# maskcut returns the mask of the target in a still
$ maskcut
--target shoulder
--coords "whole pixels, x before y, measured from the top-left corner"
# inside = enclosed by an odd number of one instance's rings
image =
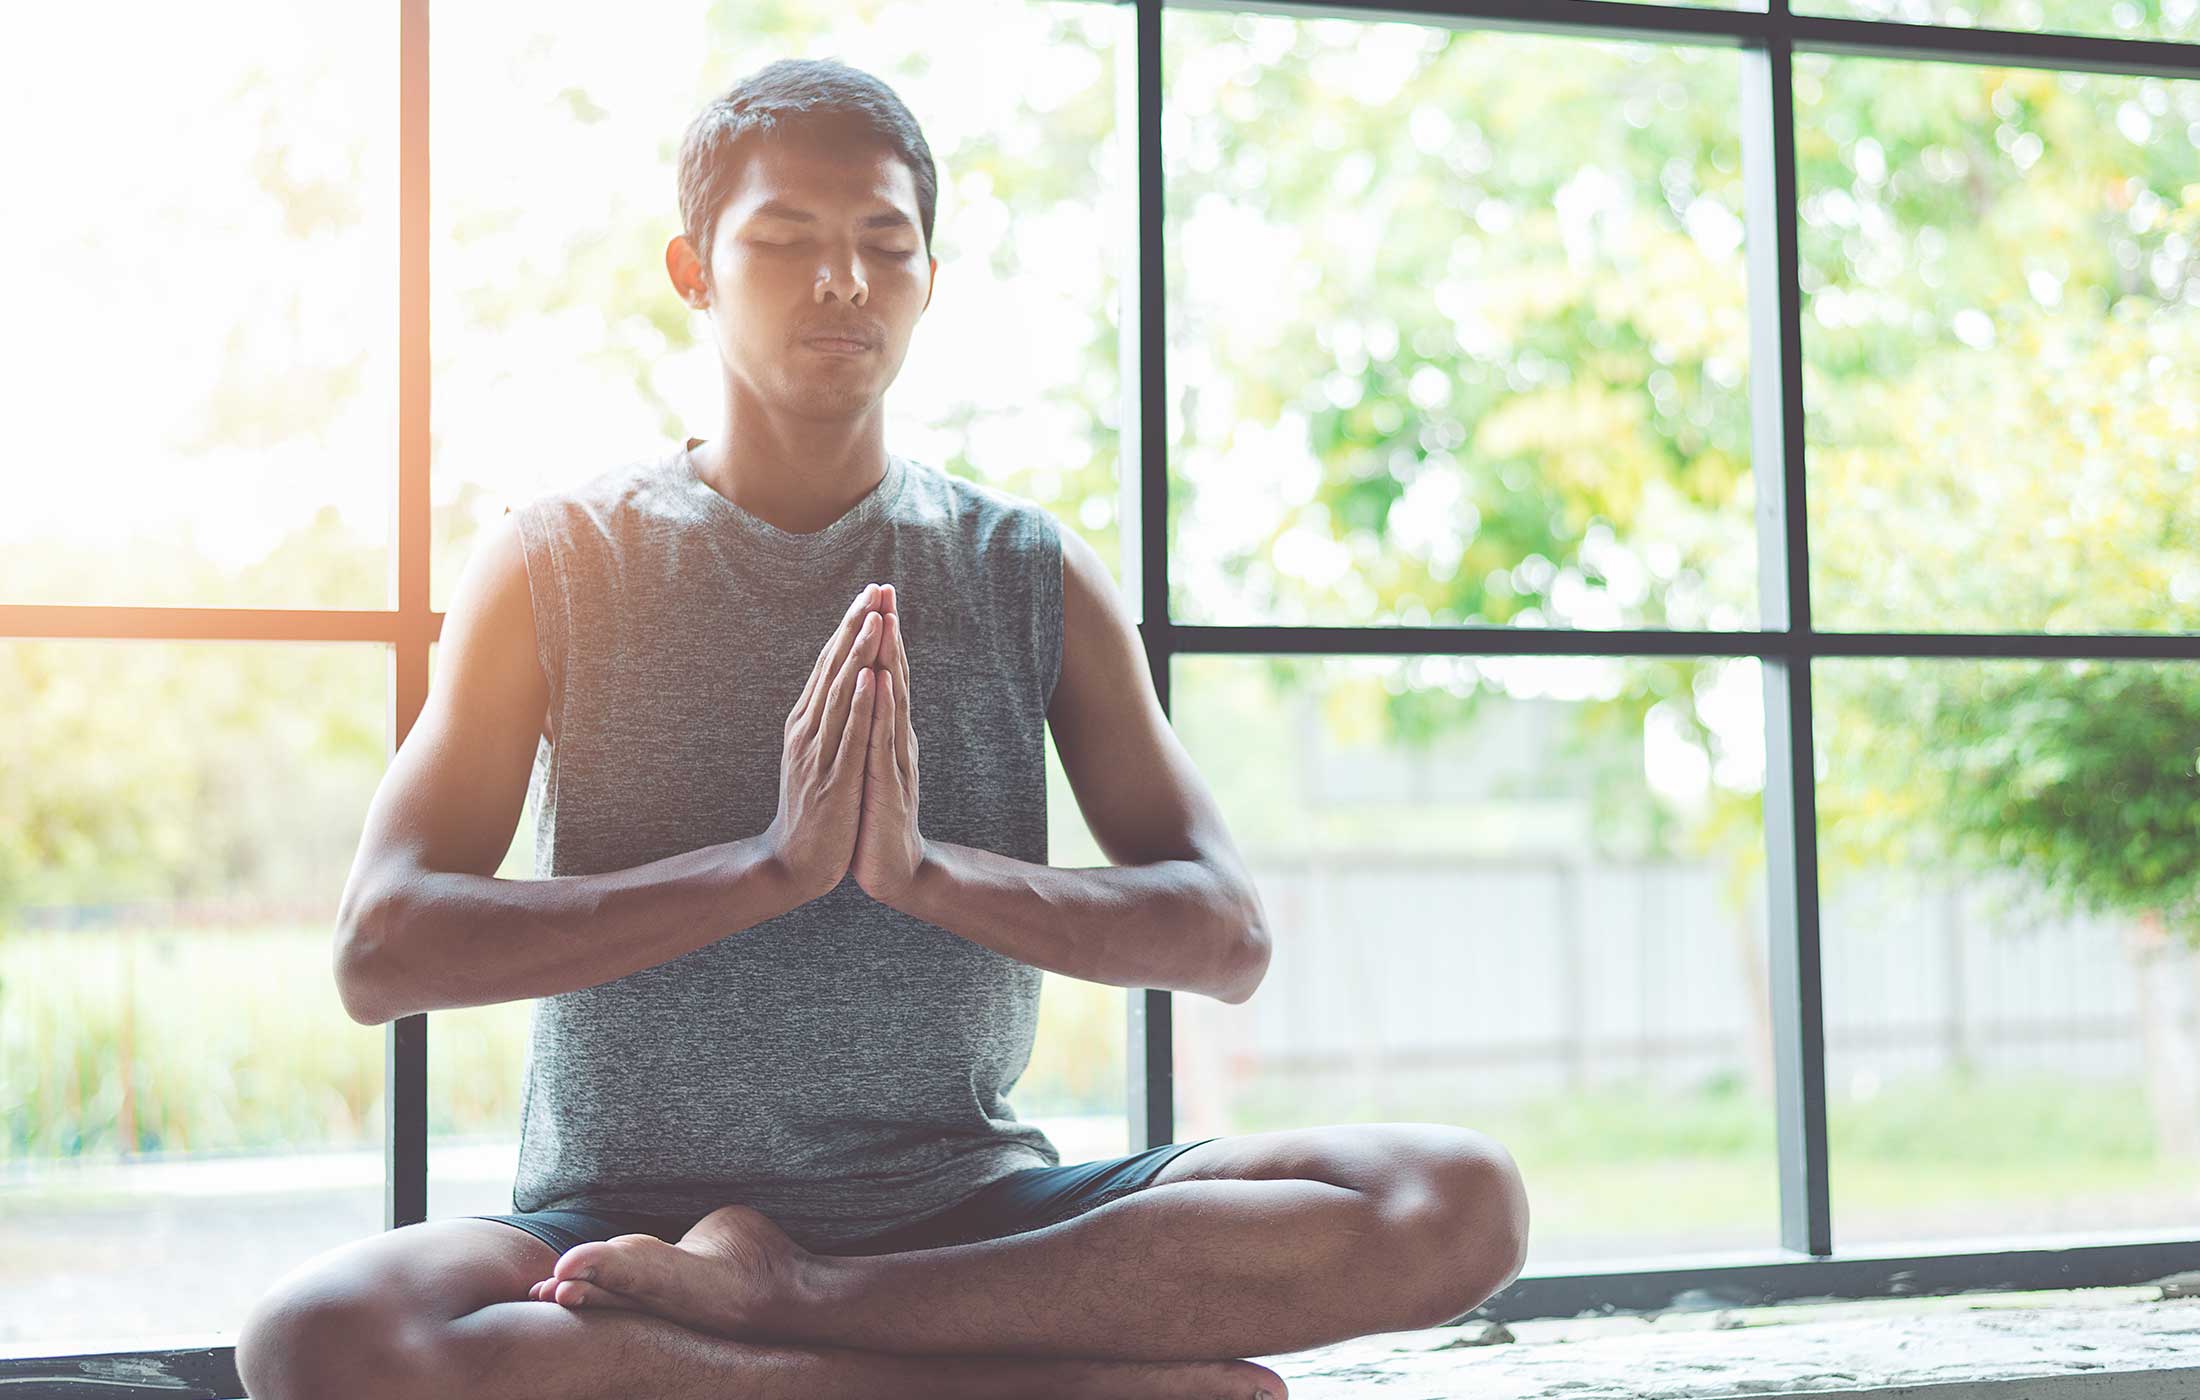
[[[1036,501],[1007,489],[959,475],[925,462],[905,457],[907,471],[902,514],[904,519],[958,534],[981,552],[994,550],[1035,551],[1046,554],[1059,548],[1061,532],[1052,514]]]
[[[674,514],[677,509],[677,455],[660,454],[635,458],[570,480],[568,484],[539,493],[514,509],[524,533],[531,528],[540,538],[569,544],[591,536],[615,542],[628,536],[638,527]]]

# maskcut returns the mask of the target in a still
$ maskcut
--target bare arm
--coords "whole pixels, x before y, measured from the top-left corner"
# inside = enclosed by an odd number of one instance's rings
[[[1257,954],[1245,951],[1250,940],[1265,938],[1244,893],[1215,866],[1197,858],[1154,860],[1125,865],[1071,869],[1027,862],[981,848],[927,839],[924,864],[898,907],[918,918],[1025,963],[1082,980],[1129,988],[1151,988],[1202,994],[1234,1005],[1248,1000],[1266,965],[1265,942]]]
[[[903,911],[1021,961],[1087,981],[1200,993],[1231,1004],[1247,1001],[1266,973],[1271,950],[1264,909],[1215,800],[1161,710],[1138,634],[1103,561],[1081,537],[1063,529],[1063,662],[1046,717],[1082,813],[1111,866],[1070,870],[1027,862],[979,848],[927,839],[917,876],[901,899]]]
[[[339,908],[334,971],[346,1012],[362,1024],[379,1024],[408,1014],[540,997],[593,986],[663,962],[794,908],[808,897],[786,878],[763,835],[707,846],[618,872],[526,880],[494,877],[515,831],[549,704],[549,686],[537,659],[533,613],[515,517],[507,514],[490,531],[465,570],[441,635],[437,678],[421,714],[378,786]]]

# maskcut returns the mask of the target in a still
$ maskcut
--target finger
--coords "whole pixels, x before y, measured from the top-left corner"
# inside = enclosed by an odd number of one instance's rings
[[[876,587],[867,585],[856,597],[836,628],[813,668],[813,691],[808,703],[812,712],[806,716],[812,733],[829,695],[829,688],[846,656],[855,645],[861,625],[876,609]]]
[[[890,775],[898,791],[906,792],[905,767],[902,752],[904,742],[901,714],[905,708],[902,687],[890,671],[885,676],[883,704],[887,711],[887,739],[879,751],[883,759],[891,764]]]
[[[917,790],[918,769],[916,739],[913,727],[912,711],[904,693],[898,687],[895,692],[898,735],[895,750],[898,769],[904,790],[913,797]]]
[[[890,639],[891,663],[896,671],[901,695],[905,698],[910,692],[910,676],[899,613],[890,611],[886,617],[888,637],[882,639],[882,649]]]
[[[804,712],[806,734],[815,732],[818,704],[826,688],[825,681],[835,677],[862,621],[874,609],[870,606],[876,599],[875,586],[868,586],[858,593],[815,662],[795,708]]]
[[[856,751],[858,735],[867,735],[871,727],[876,690],[871,669],[867,667],[857,672],[855,693],[845,723],[840,745],[832,763],[829,781],[836,784],[846,779],[846,766],[856,766],[860,772],[861,758],[850,759],[848,755]]]
[[[881,766],[891,762],[891,748],[894,734],[891,671],[872,671],[872,685],[881,689],[881,694],[873,703],[873,712],[868,734],[867,767],[880,772],[892,771]]]
[[[819,677],[832,675],[832,665],[837,664],[837,654],[850,629],[859,623],[863,610],[875,600],[875,588],[868,586],[855,596],[816,659],[801,698],[806,701],[816,687]]]
[[[835,760],[848,722],[861,673],[868,667],[867,653],[875,649],[875,638],[879,628],[876,612],[867,612],[857,633],[856,641],[840,664],[839,672],[827,698],[819,741],[826,749],[822,756],[829,765]]]
[[[858,594],[858,602],[851,605],[816,658],[801,691],[789,712],[788,726],[795,736],[807,740],[816,730],[821,699],[834,672],[835,659],[842,636],[861,611],[863,594]]]

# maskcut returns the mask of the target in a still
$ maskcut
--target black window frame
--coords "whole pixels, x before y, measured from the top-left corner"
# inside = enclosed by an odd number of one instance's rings
[[[1125,577],[1162,708],[1170,712],[1172,659],[1189,655],[1471,655],[1756,657],[1762,669],[1767,751],[1764,810],[1780,1198],[1778,1246],[1665,1268],[1606,1271],[1588,1268],[1526,1274],[1466,1316],[1499,1321],[1674,1309],[1685,1292],[1692,1307],[2139,1284],[2197,1266],[2200,1238],[1997,1249],[1993,1240],[1953,1240],[1944,1252],[1835,1253],[1827,1156],[1810,662],[1819,658],[2200,659],[2200,634],[1818,632],[1812,625],[1806,529],[1793,58],[1799,52],[2200,79],[2200,42],[2040,33],[1801,15],[1780,0],[1757,12],[1605,0],[1331,0],[1317,4],[1270,0],[1098,0],[1130,12],[1130,61],[1119,65],[1118,99],[1137,255],[1123,277],[1124,430]],[[1415,23],[1579,37],[1730,46],[1740,51],[1753,466],[1757,487],[1761,627],[1739,631],[1530,629],[1499,626],[1233,626],[1180,624],[1169,617],[1161,37],[1164,9]],[[390,647],[391,732],[400,746],[427,700],[429,653],[444,619],[430,607],[428,0],[400,0],[399,359],[392,610],[330,610],[0,604],[0,638],[377,642]],[[427,1016],[391,1021],[386,1038],[385,1229],[427,1218]],[[170,1400],[241,1395],[229,1346],[0,1360],[0,1381],[51,1382],[56,1393],[120,1360],[144,1365],[145,1387],[98,1381],[102,1394],[157,1394]],[[1128,1115],[1133,1151],[1175,1140],[1172,993],[1143,988],[1126,993]]]

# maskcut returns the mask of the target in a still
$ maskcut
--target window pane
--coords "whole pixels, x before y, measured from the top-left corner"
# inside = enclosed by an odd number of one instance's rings
[[[2200,82],[1802,55],[1795,62],[1813,598],[1817,624],[1830,629],[2193,630],[2200,615],[2200,259]]]
[[[2200,663],[1875,660],[1820,661],[1814,665],[1830,1164],[1835,1245],[1846,1252],[1888,1243],[2100,1230],[2169,1230],[2185,1236],[2200,1213],[2192,1159],[2200,1150],[2191,995],[2200,982],[2200,886],[2190,854],[2200,809],[2194,786],[2195,734],[2200,734]]]
[[[567,4],[520,13],[473,6],[438,12],[434,42],[436,529],[433,605],[446,608],[477,532],[505,508],[694,437],[722,437],[724,378],[713,314],[680,303],[665,269],[665,244],[680,232],[676,161],[684,128],[711,98],[776,57],[838,57],[892,85],[922,127],[937,167],[936,286],[885,403],[888,448],[1040,501],[1114,560],[1120,387],[1116,322],[1118,236],[1115,50],[1129,17],[1096,3],[962,0],[950,5],[872,0],[761,9],[728,26],[693,4],[656,0],[617,10]]]
[[[1796,0],[1796,12],[1836,16],[2033,32],[2060,32],[2098,36],[2185,39],[2200,37],[2200,0]]]
[[[1737,52],[1386,24],[1170,11],[1165,15],[1174,616],[1205,623],[1507,623],[1538,626],[1735,628],[1756,625],[1756,547],[1752,520]]]
[[[0,1148],[0,1248],[9,1282],[0,1342],[36,1344],[32,1353],[138,1347],[147,1337],[234,1332],[268,1284],[313,1253],[381,1229],[385,1032],[347,1017],[331,974],[336,907],[389,749],[390,653],[380,646],[0,641],[0,711],[11,718],[0,748]]]
[[[0,123],[37,138],[9,141],[0,163],[10,216],[0,222],[0,381],[8,384],[8,462],[0,521],[0,602],[380,608],[388,605],[388,508],[395,474],[397,7],[389,5],[306,7],[250,0],[223,6],[217,23],[189,5],[41,6],[11,9],[0,72]]]
[[[1190,657],[1175,662],[1176,727],[1215,792],[1257,884],[1270,928],[1273,955],[1265,983],[1241,1006],[1193,995],[1175,998],[1180,1138],[1355,1121],[1429,1121],[1491,1133],[1515,1154],[1535,1204],[1529,1270],[1563,1261],[1767,1246],[1776,1241],[1778,1192],[1762,885],[1763,692],[1755,659],[1307,658]]]

